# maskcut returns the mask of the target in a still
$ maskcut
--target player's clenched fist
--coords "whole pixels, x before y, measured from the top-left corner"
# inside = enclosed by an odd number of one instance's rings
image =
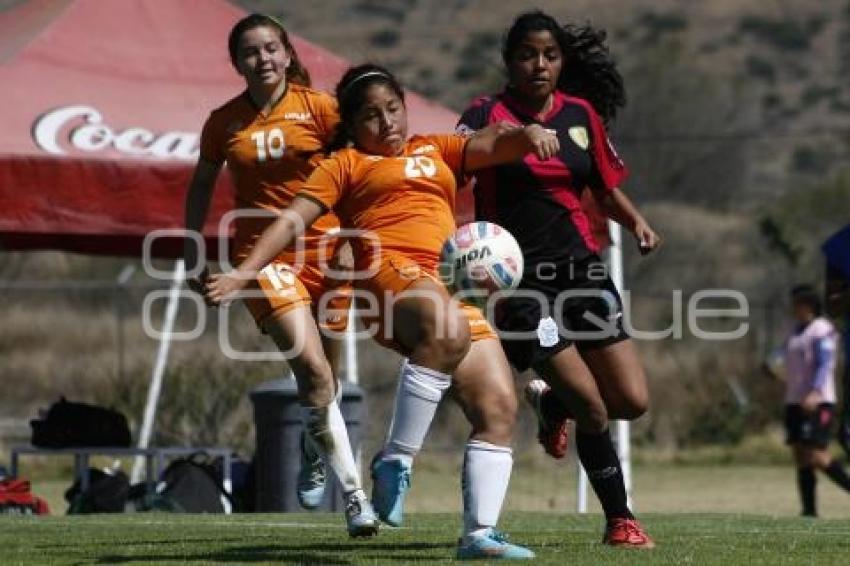
[[[533,153],[541,160],[546,160],[558,153],[560,147],[559,142],[556,134],[554,130],[544,128],[536,123],[523,128],[527,140],[529,152]]]

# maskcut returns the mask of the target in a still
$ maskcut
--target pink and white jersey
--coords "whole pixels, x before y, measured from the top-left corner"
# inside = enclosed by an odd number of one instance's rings
[[[785,346],[785,357],[787,377],[785,404],[800,404],[805,396],[813,389],[819,389],[825,403],[836,403],[835,380],[837,337],[835,329],[827,319],[820,317],[814,320],[801,331],[793,334],[787,340]]]

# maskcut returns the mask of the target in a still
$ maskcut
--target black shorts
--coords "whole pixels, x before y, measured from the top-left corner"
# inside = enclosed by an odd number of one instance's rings
[[[791,444],[801,444],[809,447],[826,448],[831,440],[833,424],[835,418],[835,408],[833,403],[823,403],[818,406],[814,413],[810,414],[805,413],[800,405],[794,404],[786,405],[785,417],[786,435],[786,443]]]
[[[573,265],[565,267],[550,280],[533,279],[529,281],[524,280],[519,289],[497,306],[494,323],[509,361],[518,371],[524,371],[574,344],[581,350],[603,347],[629,338],[623,327],[623,306],[621,297],[606,270],[592,267],[592,263],[605,264],[595,255]]]

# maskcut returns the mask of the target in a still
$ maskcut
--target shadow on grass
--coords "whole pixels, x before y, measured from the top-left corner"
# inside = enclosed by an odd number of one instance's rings
[[[278,545],[236,547],[209,553],[186,553],[138,555],[102,555],[97,560],[97,564],[119,564],[129,562],[195,561],[208,561],[225,563],[242,562],[281,562],[285,564],[315,564],[346,565],[353,564],[352,559],[340,558],[340,554],[353,553],[358,559],[391,561],[405,563],[433,558],[447,558],[453,554],[454,544],[448,543],[367,543],[361,544],[354,543],[342,544],[327,543],[323,544]],[[418,553],[431,550],[442,551],[436,556]]]
[[[125,542],[121,542],[122,546],[130,547],[137,546],[156,545],[160,546],[169,545],[183,545],[188,543],[197,544],[204,544],[206,543],[219,545],[234,542],[232,543],[244,542],[244,539],[236,537],[230,538],[213,538],[206,537],[202,538],[162,539],[153,539],[149,540],[141,539]],[[67,543],[45,544],[36,544],[32,546],[39,550],[52,550],[68,548],[71,549],[79,549],[81,544],[77,541],[72,541]],[[87,541],[84,546],[91,547],[105,546],[108,547],[115,547],[116,543],[114,540],[95,542]]]

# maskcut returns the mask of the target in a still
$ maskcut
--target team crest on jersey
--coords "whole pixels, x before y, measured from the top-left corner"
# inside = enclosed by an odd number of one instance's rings
[[[577,145],[583,150],[587,150],[589,143],[589,139],[587,131],[584,127],[579,126],[575,126],[568,129],[568,134],[572,141]]]
[[[430,144],[419,147],[412,151],[412,155],[418,155],[422,154],[436,151],[436,147]]]
[[[284,114],[284,120],[301,121],[308,121],[312,119],[312,114],[309,112],[288,112]]]

